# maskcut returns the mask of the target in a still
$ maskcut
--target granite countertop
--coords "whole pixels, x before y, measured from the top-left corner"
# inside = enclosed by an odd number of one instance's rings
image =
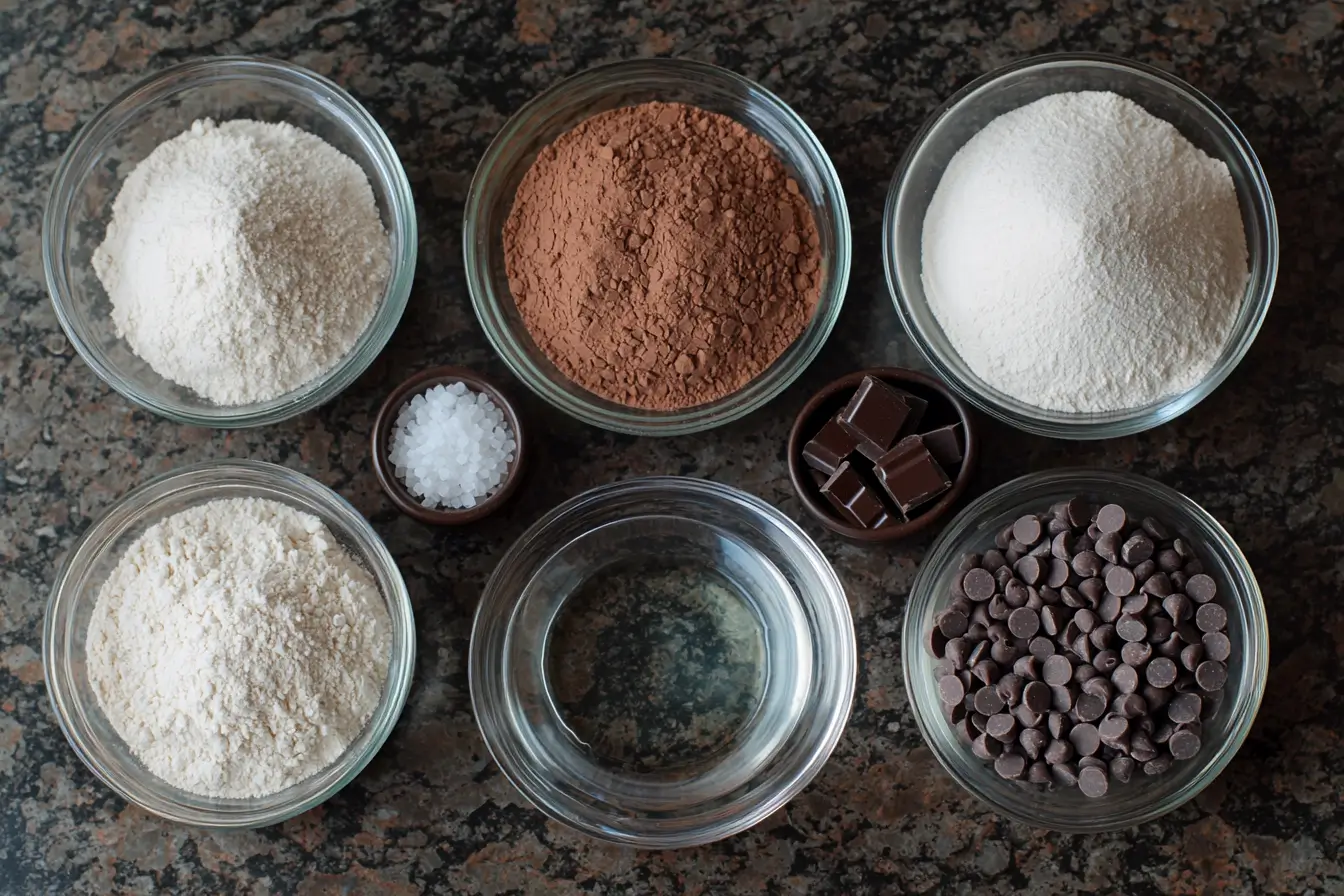
[[[1344,697],[1338,692],[1344,634],[1344,344],[1344,179],[1344,5],[1333,2],[1018,0],[1012,2],[816,0],[630,0],[624,3],[310,0],[168,0],[111,5],[84,0],[0,0],[0,661],[0,892],[455,893],[935,893],[1344,893]],[[887,182],[911,134],[940,100],[979,73],[1028,54],[1058,50],[1100,50],[1149,62],[1182,76],[1226,107],[1262,158],[1278,205],[1283,252],[1274,307],[1250,355],[1214,396],[1174,423],[1137,437],[1073,445],[990,428],[978,490],[1031,470],[1078,463],[1147,473],[1199,500],[1231,529],[1258,572],[1269,612],[1273,660],[1267,696],[1251,737],[1227,772],[1192,804],[1136,830],[1099,836],[1059,836],[1005,821],[959,790],[920,741],[900,679],[899,630],[906,594],[927,541],[874,551],[842,543],[805,518],[787,480],[781,447],[789,422],[808,395],[831,377],[864,364],[917,362],[889,303],[877,247]],[[745,421],[702,436],[653,441],[596,432],[526,399],[523,412],[550,435],[526,491],[505,516],[466,531],[430,530],[396,513],[380,491],[367,458],[369,426],[382,395],[404,375],[435,362],[469,365],[506,379],[469,309],[460,258],[462,202],[477,159],[507,116],[544,86],[595,63],[643,55],[678,55],[719,63],[760,81],[795,106],[829,148],[846,187],[854,226],[855,266],[844,314],[821,359],[783,396]],[[647,472],[705,476],[750,490],[802,521],[837,565],[850,594],[862,655],[853,719],[828,765],[795,801],[747,833],[701,849],[647,853],[591,842],[526,806],[488,757],[469,708],[465,664],[471,616],[487,574],[513,539],[547,508],[596,484]],[[263,53],[306,65],[343,83],[388,130],[413,183],[422,231],[418,275],[405,320],[378,362],[354,387],[321,410],[261,431],[217,432],[175,425],[138,410],[102,384],[63,338],[44,288],[39,235],[45,193],[64,148],[105,101],[144,75],[187,57],[217,53]],[[73,755],[49,710],[40,665],[40,630],[48,585],[73,540],[121,494],[156,474],[197,460],[243,456],[291,465],[335,488],[371,519],[402,566],[420,627],[414,690],[397,730],[368,769],[328,804],[269,830],[218,834],[168,824],[114,797]]]

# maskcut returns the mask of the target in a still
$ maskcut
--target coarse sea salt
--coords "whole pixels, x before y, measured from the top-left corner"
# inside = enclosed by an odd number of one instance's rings
[[[471,391],[461,382],[435,386],[410,400],[400,410],[391,435],[389,458],[397,475],[414,497],[429,509],[469,509],[488,497],[502,484],[517,449],[515,435],[501,410],[485,395]]]

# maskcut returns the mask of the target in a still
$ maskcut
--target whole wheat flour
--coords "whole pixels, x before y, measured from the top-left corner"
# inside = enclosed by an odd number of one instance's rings
[[[1157,118],[1132,101],[1108,92],[1054,94],[996,118],[966,143],[947,166],[927,212],[922,233],[923,279],[931,310],[963,361],[990,386],[1037,407],[1066,412],[1104,412],[1143,406],[1192,387],[1206,375],[1222,351],[1240,309],[1248,276],[1247,245],[1235,188],[1226,165],[1195,147],[1171,124]]]
[[[337,542],[322,520],[276,501],[248,498],[217,500],[179,512],[151,527],[128,547],[99,591],[87,634],[87,670],[95,695],[113,728],[151,772],[174,786],[203,796],[233,798],[258,797],[284,789],[332,764],[359,734],[377,706],[387,675],[391,635],[390,618],[373,578]]]
[[[289,124],[236,120],[217,125],[207,118],[159,146],[132,170],[117,196],[105,238],[93,255],[93,266],[110,299],[115,330],[158,374],[222,406],[273,400],[318,378],[349,352],[379,306],[390,268],[390,246],[367,177],[356,162],[319,138]]]

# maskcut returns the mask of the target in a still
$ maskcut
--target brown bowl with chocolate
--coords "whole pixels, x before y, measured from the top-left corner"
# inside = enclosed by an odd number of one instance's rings
[[[887,542],[915,535],[948,513],[966,490],[977,460],[978,436],[970,411],[944,384],[928,374],[902,368],[875,368],[846,375],[825,386],[804,407],[796,419],[788,443],[789,475],[806,510],[833,531],[858,542]]]

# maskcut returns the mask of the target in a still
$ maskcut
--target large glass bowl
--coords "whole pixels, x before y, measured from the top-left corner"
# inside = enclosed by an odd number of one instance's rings
[[[415,628],[409,596],[395,562],[367,521],[339,495],[309,477],[276,465],[240,460],[201,463],[168,473],[132,491],[111,507],[72,548],[53,584],[44,619],[43,664],[51,705],[60,725],[76,754],[102,782],[128,801],[174,822],[217,828],[255,828],[283,821],[322,803],[355,778],[382,746],[398,719],[410,689],[415,653]],[[102,584],[129,545],[154,524],[175,513],[219,498],[255,497],[278,501],[321,518],[338,540],[373,576],[391,617],[391,654],[383,693],[370,721],[337,761],[311,777],[277,793],[258,798],[232,799],[204,797],[176,788],[149,772],[115,731],[101,708],[87,676],[85,652],[88,626]]]
[[[712,65],[680,59],[648,59],[599,66],[558,83],[529,102],[508,121],[489,146],[476,171],[466,202],[463,239],[467,281],[473,304],[488,339],[521,381],[554,406],[582,421],[609,430],[641,435],[670,436],[706,430],[745,416],[780,394],[816,357],[839,316],[849,276],[851,248],[850,226],[842,186],[822,145],[801,118],[776,96],[748,79]],[[819,232],[822,260],[821,296],[813,317],[800,337],[765,371],[739,391],[713,402],[677,411],[655,411],[632,408],[602,398],[575,384],[548,359],[531,338],[511,294],[505,268],[502,233],[520,182],[542,149],[584,120],[600,112],[650,101],[682,102],[728,116],[768,141],[796,181],[811,209]]]
[[[1159,426],[1192,408],[1221,384],[1246,354],[1267,314],[1276,278],[1279,252],[1277,222],[1269,186],[1253,149],[1228,116],[1207,97],[1175,77],[1143,64],[1103,55],[1065,54],[1030,58],[993,71],[958,91],[936,110],[913,139],[891,183],[884,214],[883,251],[888,286],[905,329],[932,368],[960,394],[985,413],[1027,432],[1066,439],[1100,439],[1127,435]],[[1131,99],[1153,115],[1173,124],[1192,144],[1227,165],[1237,193],[1247,241],[1250,273],[1243,302],[1225,346],[1208,374],[1191,389],[1144,406],[1103,413],[1067,413],[1035,407],[991,387],[976,375],[953,347],[929,307],[922,281],[922,236],[926,212],[948,163],[967,141],[996,117],[1049,95],[1086,90],[1109,91]]]
[[[961,786],[1008,818],[1033,826],[1071,833],[1122,829],[1156,819],[1194,798],[1227,767],[1249,733],[1266,686],[1269,648],[1266,614],[1254,573],[1231,537],[1209,513],[1182,494],[1155,481],[1132,474],[1096,470],[1068,469],[1027,475],[992,490],[960,513],[931,547],[920,568],[907,603],[902,639],[904,679],[916,723],[939,762]],[[1223,698],[1213,716],[1203,722],[1203,747],[1193,759],[1176,763],[1168,773],[1151,777],[1137,773],[1129,784],[1114,783],[1102,799],[1087,798],[1076,788],[1045,790],[1001,778],[990,765],[975,757],[945,719],[938,697],[932,657],[922,643],[937,614],[950,603],[949,589],[964,553],[983,553],[1006,526],[1026,513],[1041,513],[1054,504],[1077,496],[1100,503],[1117,502],[1137,515],[1154,516],[1191,541],[1207,571],[1219,583],[1219,600],[1228,613],[1227,631],[1233,646]]]
[[[768,816],[804,787],[826,762],[848,719],[856,677],[856,640],[843,587],[823,554],[797,525],[761,500],[724,485],[682,477],[649,477],[601,486],[551,511],[522,536],[495,569],[478,606],[470,645],[469,670],[473,707],[487,746],[507,777],[546,815],[597,838],[647,848],[674,848],[706,843],[740,832]]]
[[[42,250],[48,288],[60,323],[79,354],[101,379],[128,399],[168,419],[201,426],[235,428],[274,423],[324,404],[350,385],[377,356],[397,326],[410,293],[417,255],[417,225],[409,183],[392,145],[371,115],[340,87],[317,74],[287,63],[251,57],[217,57],[176,65],[138,83],[112,101],[78,132],[56,171],[43,220]],[[162,142],[187,130],[195,120],[208,117],[220,122],[240,118],[289,123],[316,135],[357,162],[369,179],[390,243],[390,272],[379,306],[364,332],[341,361],[315,380],[275,400],[223,407],[157,374],[115,332],[109,300],[91,265],[91,256],[105,235],[115,197],[132,169]]]

